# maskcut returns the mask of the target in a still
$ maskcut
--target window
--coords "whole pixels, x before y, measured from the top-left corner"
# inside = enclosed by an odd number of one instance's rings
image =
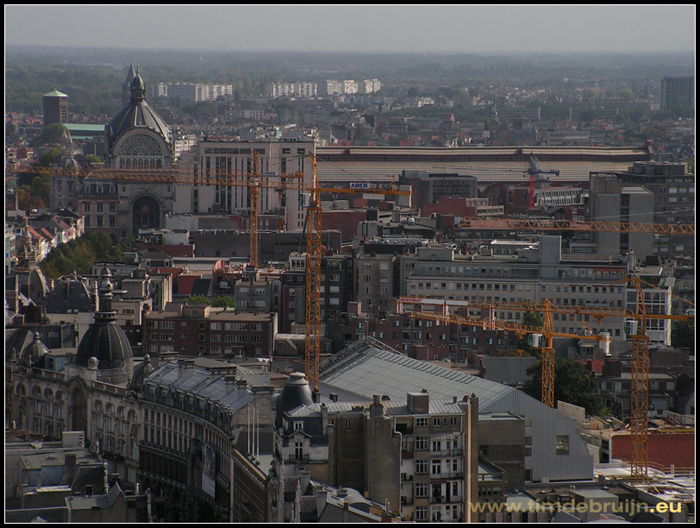
[[[428,473],[428,461],[424,459],[416,459],[415,462],[415,473],[418,474],[424,474]]]
[[[427,519],[427,507],[425,506],[417,506],[415,510],[415,520],[418,521],[426,521]]]
[[[432,464],[431,473],[434,475],[439,475],[441,472],[441,464],[439,460],[435,461],[433,461]]]

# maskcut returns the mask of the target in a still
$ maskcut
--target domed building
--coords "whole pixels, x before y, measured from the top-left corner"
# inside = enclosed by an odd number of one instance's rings
[[[309,383],[303,372],[294,372],[289,374],[289,379],[287,380],[281,393],[274,397],[273,404],[276,408],[276,416],[275,425],[276,429],[282,427],[284,418],[286,413],[304,405],[308,406],[313,405],[313,394]]]
[[[116,312],[112,310],[111,306],[113,286],[109,269],[105,266],[102,272],[99,290],[99,307],[95,315],[95,321],[88,329],[79,344],[75,358],[75,364],[92,370],[97,370],[97,379],[111,384],[125,385],[133,376],[133,363],[131,346],[125,333],[116,323]]]
[[[131,97],[129,102],[122,110],[105,128],[105,162],[113,168],[169,168],[172,163],[172,138],[170,128],[166,123],[148,104],[145,99],[146,86],[138,70],[131,83]]]
[[[19,357],[19,363],[26,368],[44,368],[46,359],[45,357],[49,351],[47,347],[41,342],[41,338],[39,332],[35,332],[33,341],[23,349]]]
[[[125,106],[129,104],[131,93],[131,84],[133,80],[136,76],[136,72],[132,63],[126,70],[126,77],[122,85],[122,105]]]

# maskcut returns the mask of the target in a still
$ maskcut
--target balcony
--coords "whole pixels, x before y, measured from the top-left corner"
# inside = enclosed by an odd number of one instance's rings
[[[460,447],[456,449],[452,449],[436,450],[435,451],[431,450],[430,455],[434,458],[442,457],[459,456],[463,456],[463,451]]]
[[[439,480],[458,479],[462,479],[464,474],[463,471],[448,471],[450,472],[432,473],[430,475],[430,480]]]
[[[460,503],[464,499],[459,495],[451,495],[448,497],[431,497],[430,502],[432,504],[445,504]]]

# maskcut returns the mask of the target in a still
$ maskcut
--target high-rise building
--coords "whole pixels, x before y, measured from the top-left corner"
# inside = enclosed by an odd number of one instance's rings
[[[68,96],[57,90],[44,94],[43,99],[44,122],[44,126],[55,123],[63,124],[67,122],[67,102]]]
[[[661,110],[668,110],[675,106],[682,106],[694,108],[695,94],[694,77],[663,77],[660,82],[660,104]]]

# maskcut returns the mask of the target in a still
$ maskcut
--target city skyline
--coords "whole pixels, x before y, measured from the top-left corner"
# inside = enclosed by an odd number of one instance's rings
[[[340,6],[299,4],[295,5],[189,6],[169,6],[166,13],[162,6],[55,6],[5,5],[6,45],[188,50],[251,51],[398,53],[631,53],[693,51],[695,47],[695,5],[652,6],[512,5],[463,6],[455,5],[418,5]]]

